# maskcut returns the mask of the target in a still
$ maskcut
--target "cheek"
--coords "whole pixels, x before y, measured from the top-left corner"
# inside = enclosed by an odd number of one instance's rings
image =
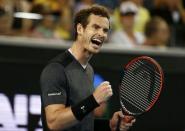
[[[88,41],[90,38],[89,32],[84,31],[83,34],[83,39],[84,41]]]
[[[84,32],[84,36],[86,36],[88,38],[92,37],[93,33],[93,31],[91,30],[85,30]]]
[[[105,35],[105,40],[109,39],[108,38],[108,34]]]

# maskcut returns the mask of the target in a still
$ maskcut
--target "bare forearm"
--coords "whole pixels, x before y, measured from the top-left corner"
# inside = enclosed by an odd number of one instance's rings
[[[70,107],[66,108],[60,110],[56,110],[55,112],[48,112],[46,116],[50,116],[47,119],[48,127],[52,130],[58,130],[65,129],[76,124],[78,122],[72,112]]]
[[[99,104],[101,105],[95,109],[93,113],[94,113],[94,116],[98,117],[102,117],[104,114],[106,110],[106,103],[101,103],[103,104]]]

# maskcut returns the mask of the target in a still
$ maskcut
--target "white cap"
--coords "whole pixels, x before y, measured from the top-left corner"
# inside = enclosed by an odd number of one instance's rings
[[[120,6],[120,13],[124,14],[131,13],[136,14],[138,12],[138,8],[136,4],[130,1],[125,1],[127,2],[122,2]]]

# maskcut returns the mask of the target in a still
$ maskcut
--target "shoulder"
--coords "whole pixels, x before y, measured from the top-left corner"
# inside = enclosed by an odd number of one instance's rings
[[[49,63],[58,63],[64,67],[64,68],[70,64],[74,59],[72,55],[71,55],[69,51],[66,50],[66,51],[58,55],[54,58],[52,60],[51,59]]]
[[[55,62],[51,63],[50,63],[45,66],[42,72],[49,72],[47,71],[51,72],[54,72],[64,70],[64,66],[59,63]]]
[[[54,79],[58,79],[62,77],[63,76],[65,76],[61,74],[65,74],[65,70],[63,66],[59,63],[49,63],[42,71],[41,76],[41,80]]]

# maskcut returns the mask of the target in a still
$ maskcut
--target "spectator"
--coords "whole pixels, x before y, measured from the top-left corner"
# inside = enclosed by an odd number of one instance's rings
[[[146,9],[143,5],[143,0],[122,0],[124,3],[124,1],[128,1],[134,2],[137,6],[138,7],[138,11],[135,17],[134,30],[134,31],[143,33],[144,31],[144,27],[146,23],[150,18],[150,13],[147,8]],[[116,30],[120,29],[121,27],[120,19],[119,14],[119,9],[115,9],[113,16],[114,17],[113,20],[114,18],[113,22],[114,21],[113,25],[113,29]]]
[[[0,0],[0,35],[6,35],[11,33],[11,28],[12,22],[13,16],[12,18],[13,8],[13,2],[12,4],[11,0]]]
[[[138,13],[137,13],[135,22],[134,29],[136,32],[140,32],[143,33],[144,31],[145,24],[150,20],[150,14],[148,10],[148,9],[143,6],[143,0],[130,0],[133,2],[138,6]]]
[[[145,46],[149,46],[164,47],[168,45],[169,43],[170,36],[170,32],[169,27],[165,20],[159,17],[155,17],[151,19],[146,25],[145,29],[145,33],[146,39],[143,45]]]
[[[172,25],[176,24],[174,25],[184,24],[185,22],[185,12],[182,1],[180,0],[155,0],[154,3],[154,8],[150,11],[152,16],[159,16],[166,20],[167,23],[171,25]]]
[[[46,9],[43,5],[39,4],[40,5],[35,5],[33,9],[33,12],[38,13],[43,15],[43,19],[36,25],[33,27],[32,34],[31,36],[35,37],[44,38],[54,38],[55,21],[55,17],[50,11]]]
[[[74,6],[70,3],[72,3],[71,0],[58,0],[58,4],[61,6],[58,11],[60,15],[59,17],[55,31],[55,38],[57,38],[67,40],[71,40],[72,38],[72,18],[73,12],[72,7]]]
[[[122,26],[121,30],[116,31],[111,35],[110,42],[111,42],[119,46],[128,47],[132,47],[137,46],[143,43],[144,41],[144,37],[141,33],[137,32],[134,32],[134,27],[135,17],[138,11],[138,7],[132,2],[131,1],[121,2],[119,13],[120,19]]]

